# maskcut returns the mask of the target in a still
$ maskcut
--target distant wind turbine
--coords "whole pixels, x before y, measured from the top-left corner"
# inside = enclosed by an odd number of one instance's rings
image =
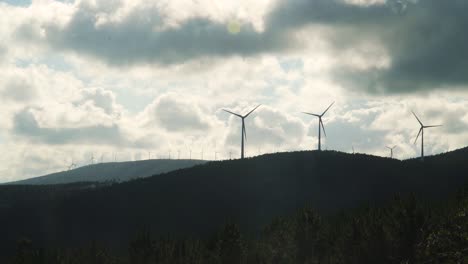
[[[241,141],[241,159],[244,159],[244,140],[248,139],[247,138],[245,124],[245,118],[247,118],[251,113],[257,109],[260,105],[257,106],[245,115],[243,116],[239,114],[223,109],[223,111],[227,112],[240,118],[241,118],[242,122]]]
[[[390,151],[390,158],[393,158],[393,151],[396,147],[396,144],[395,146],[391,147],[386,146],[386,149],[387,147]]]
[[[326,134],[324,126],[322,120],[322,118],[325,114],[331,107],[334,103],[334,102],[329,105],[329,106],[323,113],[319,115],[320,114],[307,113],[309,112],[302,112],[305,114],[315,116],[319,118],[318,133],[318,150],[321,151],[321,131],[323,128],[323,132],[326,137]]]
[[[70,170],[76,167],[76,165],[73,160],[74,159],[72,159],[71,163],[68,168],[68,170]]]
[[[421,159],[423,162],[424,158],[424,128],[426,128],[439,127],[443,125],[435,125],[427,126],[423,125],[423,124],[415,113],[412,111],[413,114],[421,126],[416,138],[414,142],[415,145],[420,134],[421,136]]]
[[[91,157],[90,162],[91,160],[91,164],[94,164],[94,159],[95,161],[94,154],[92,154]]]

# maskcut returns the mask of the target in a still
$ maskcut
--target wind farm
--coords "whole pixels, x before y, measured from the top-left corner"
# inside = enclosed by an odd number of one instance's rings
[[[468,0],[311,0],[213,1],[45,0],[3,0],[0,9],[0,264],[417,264],[468,264],[468,33]]]

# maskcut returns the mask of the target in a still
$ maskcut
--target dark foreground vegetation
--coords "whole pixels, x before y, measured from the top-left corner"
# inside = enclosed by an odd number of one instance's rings
[[[164,237],[153,237],[150,230],[141,230],[129,243],[125,252],[113,252],[100,245],[98,241],[90,242],[88,246],[79,249],[49,248],[37,247],[34,242],[26,239],[18,241],[16,254],[8,263],[21,264],[38,263],[59,264],[85,263],[89,264],[124,263],[140,264],[161,263],[237,263],[354,263],[359,264],[374,263],[432,263],[463,264],[468,263],[468,192],[466,188],[447,201],[430,203],[422,202],[411,196],[403,198],[396,197],[385,206],[360,208],[349,212],[330,215],[321,215],[310,209],[304,209],[289,217],[277,218],[264,228],[259,235],[253,236],[242,233],[236,223],[229,223],[214,234],[204,239],[188,239]]]

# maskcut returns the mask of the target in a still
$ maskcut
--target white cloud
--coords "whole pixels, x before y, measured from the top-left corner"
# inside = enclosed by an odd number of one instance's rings
[[[184,98],[184,95],[180,94],[171,93],[162,95],[155,99],[143,112],[142,121],[144,126],[148,128],[153,128],[157,126],[171,133],[193,133],[191,134],[209,133],[212,127],[215,125],[216,121],[213,117],[213,113],[209,113],[207,108],[203,107],[197,102],[195,98]]]

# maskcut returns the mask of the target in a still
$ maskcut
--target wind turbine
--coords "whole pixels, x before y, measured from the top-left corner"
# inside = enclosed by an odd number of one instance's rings
[[[73,160],[74,159],[72,159],[71,163],[68,168],[68,170],[70,170],[76,167],[76,165]]]
[[[331,107],[334,103],[334,102],[329,105],[329,106],[323,113],[319,115],[320,114],[307,113],[309,112],[302,112],[305,114],[315,116],[319,118],[318,133],[318,150],[321,151],[321,131],[323,128],[323,132],[326,137],[326,134],[324,126],[322,120],[322,118],[325,114]]]
[[[227,112],[240,118],[241,118],[242,122],[241,143],[241,159],[244,159],[244,140],[248,139],[247,138],[245,124],[245,118],[247,118],[251,113],[257,109],[260,105],[259,105],[257,106],[245,115],[243,116],[239,114],[223,109],[223,111]]]
[[[392,147],[390,147],[386,146],[386,149],[387,147],[390,151],[390,158],[393,158],[393,149],[397,148],[396,147],[396,145]]]
[[[413,114],[421,126],[416,138],[414,144],[416,144],[417,140],[419,137],[420,134],[421,136],[421,159],[423,162],[424,158],[424,128],[426,128],[439,127],[443,125],[435,125],[427,126],[423,125],[423,124],[415,113],[412,111]]]

